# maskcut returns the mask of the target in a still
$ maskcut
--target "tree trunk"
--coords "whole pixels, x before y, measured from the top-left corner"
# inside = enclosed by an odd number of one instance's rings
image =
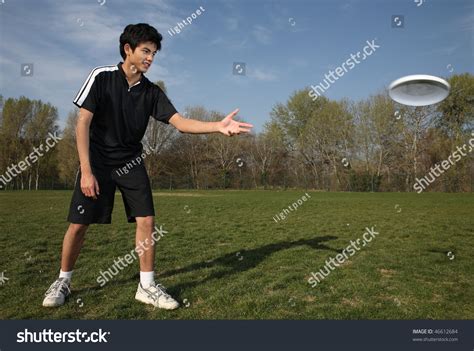
[[[39,186],[39,161],[38,159],[36,170],[36,181],[35,190],[38,190]]]

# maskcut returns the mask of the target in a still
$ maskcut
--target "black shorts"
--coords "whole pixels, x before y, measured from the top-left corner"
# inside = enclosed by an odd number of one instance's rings
[[[85,196],[82,192],[80,184],[81,176],[80,170],[76,177],[76,182],[67,220],[72,223],[83,224],[90,224],[94,223],[105,224],[110,224],[113,210],[116,188],[118,187],[122,195],[127,217],[129,223],[135,222],[135,217],[155,216],[155,214],[151,189],[149,179],[144,164],[140,164],[128,169],[128,174],[117,168],[103,166],[91,165],[93,173],[99,184],[99,195],[96,200]]]

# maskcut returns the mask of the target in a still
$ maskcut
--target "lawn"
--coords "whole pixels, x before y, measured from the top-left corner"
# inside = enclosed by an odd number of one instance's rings
[[[0,271],[7,279],[0,287],[0,319],[474,319],[474,194],[337,193],[309,192],[311,198],[277,224],[272,217],[304,195],[305,191],[179,191],[154,193],[158,225],[168,232],[157,244],[156,273],[159,281],[165,285],[170,293],[182,302],[182,307],[174,311],[160,310],[133,300],[139,277],[138,263],[134,262],[101,288],[96,281],[100,271],[108,269],[117,257],[127,255],[134,247],[134,225],[126,223],[121,196],[117,193],[112,225],[91,225],[74,273],[71,296],[65,306],[53,310],[41,307],[43,293],[58,275],[61,244],[67,226],[66,219],[71,191],[4,192],[0,191]],[[313,289],[307,281],[311,273],[323,268],[326,260],[337,255],[354,240],[362,237],[366,227],[375,228],[379,234],[372,241],[334,270]]]

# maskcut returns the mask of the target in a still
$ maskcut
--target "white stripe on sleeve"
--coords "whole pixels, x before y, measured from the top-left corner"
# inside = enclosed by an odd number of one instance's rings
[[[115,66],[104,66],[98,67],[93,69],[84,83],[73,102],[81,106],[84,101],[87,97],[93,84],[95,80],[95,77],[100,73],[106,71],[113,71],[118,70],[118,68],[115,64]]]

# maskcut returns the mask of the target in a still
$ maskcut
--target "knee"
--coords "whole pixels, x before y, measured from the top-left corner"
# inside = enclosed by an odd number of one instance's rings
[[[151,231],[149,232],[153,231],[154,221],[154,216],[147,216],[145,217],[136,217],[137,226],[142,230]]]
[[[83,238],[88,228],[88,225],[84,224],[79,224],[71,223],[69,227],[69,231],[75,236],[77,236]]]

